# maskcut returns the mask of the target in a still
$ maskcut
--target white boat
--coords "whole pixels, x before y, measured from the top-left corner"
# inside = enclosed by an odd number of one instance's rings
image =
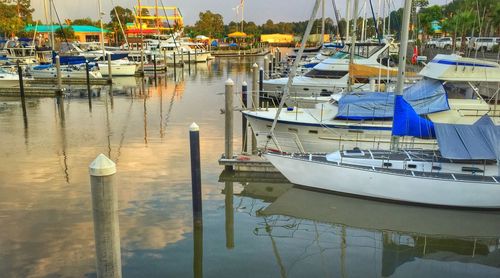
[[[274,134],[276,141],[270,142],[267,136],[277,112],[277,108],[262,109],[242,112],[248,120],[256,136],[258,148],[274,148],[289,152],[301,151],[310,152],[324,152],[355,147],[364,148],[388,148],[390,144],[391,119],[392,114],[385,119],[377,119],[369,117],[363,120],[342,119],[338,118],[339,110],[339,102],[342,98],[337,94],[328,102],[318,103],[315,108],[306,108],[310,103],[325,99],[321,97],[311,97],[305,100],[307,105],[296,104],[292,107],[280,113]],[[447,94],[451,92],[452,96],[447,98],[449,109],[434,113],[425,113],[433,122],[444,123],[457,123],[468,124],[472,123],[482,116],[493,110],[488,103],[484,100],[474,84],[479,83],[496,84],[500,82],[500,67],[497,63],[461,57],[456,55],[438,55],[424,67],[420,74],[428,80],[435,80],[446,84],[444,88]],[[432,148],[435,142],[411,138],[406,138],[402,140],[406,147],[417,148]],[[387,112],[392,113],[392,108],[388,108],[383,105],[379,109],[386,109]],[[350,95],[354,100],[358,96],[362,98],[363,94]],[[355,115],[354,109],[343,111]],[[470,80],[471,82],[457,82],[457,80]],[[455,77],[452,73],[457,73],[461,77]],[[484,68],[488,69],[488,73],[484,73]],[[343,107],[353,107],[349,104]],[[377,109],[374,105],[373,110]]]
[[[500,126],[495,125],[488,116],[484,116],[472,125],[446,124],[433,123],[417,114],[411,105],[402,97],[403,85],[402,77],[405,69],[405,63],[399,65],[399,76],[396,92],[401,92],[395,96],[392,130],[391,150],[365,150],[355,149],[348,151],[338,151],[326,154],[284,154],[266,153],[265,157],[288,179],[293,183],[313,188],[368,198],[433,206],[457,207],[471,209],[500,209]],[[436,136],[438,143],[439,151],[400,149],[396,141],[403,136]],[[399,55],[402,62],[406,56],[411,0],[405,0],[402,34],[402,48]]]
[[[18,74],[7,70],[3,68],[0,68],[0,88],[4,88],[11,87],[19,86],[19,78]]]
[[[27,71],[33,78],[38,79],[53,78],[57,78],[57,70],[54,64],[48,64],[46,65],[40,65],[34,66],[27,68]],[[86,75],[85,64],[79,64],[77,65],[61,65],[61,78],[66,79],[70,78],[81,79],[85,79]],[[89,70],[89,78],[95,79],[102,78],[101,74],[96,67]]]
[[[322,61],[305,74],[301,76],[295,76],[289,92],[291,96],[317,96],[322,93],[329,92],[331,93],[345,91],[348,87],[350,64],[350,50],[351,44],[346,44],[344,49],[338,51],[331,57]],[[387,72],[394,72],[396,69],[394,62],[389,59],[389,49],[394,46],[388,43],[384,44],[372,43],[362,43],[354,46],[357,54],[354,59],[355,64],[378,69],[376,75],[380,70],[381,84],[386,78]],[[288,82],[288,78],[263,80],[263,90],[267,96],[280,98],[284,88]],[[368,78],[357,78],[357,82],[352,85],[353,90],[358,91],[368,91],[373,90]]]
[[[137,64],[133,62],[131,62],[127,59],[119,59],[117,60],[112,60],[111,62],[111,66],[112,76],[134,76],[137,69]],[[100,61],[98,62],[97,62],[100,73],[104,76],[108,76],[109,74],[108,61]]]

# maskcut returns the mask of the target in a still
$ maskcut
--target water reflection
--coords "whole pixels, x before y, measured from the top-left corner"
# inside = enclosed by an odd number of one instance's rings
[[[267,174],[264,178],[264,182],[259,181],[259,176],[240,176],[242,191],[236,195],[244,197],[240,209],[262,219],[255,225],[254,234],[258,237],[268,237],[276,265],[281,277],[295,276],[316,273],[312,276],[333,277],[386,277],[390,276],[405,277],[415,275],[419,277],[473,276],[496,277],[500,276],[500,216],[499,212],[463,211],[407,206],[346,197],[303,189],[284,182]],[[234,181],[238,179],[224,173],[220,179]],[[310,263],[315,266],[315,270],[303,271]],[[269,203],[257,204],[254,199],[259,199]]]

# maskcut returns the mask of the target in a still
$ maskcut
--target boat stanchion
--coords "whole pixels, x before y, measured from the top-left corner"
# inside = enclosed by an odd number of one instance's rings
[[[201,174],[200,151],[200,146],[199,127],[196,123],[192,123],[189,129],[190,151],[191,167],[192,189],[192,194],[193,224],[202,224],[202,202],[201,179]]]
[[[242,152],[245,153],[247,152],[247,121],[246,117],[242,114]],[[242,81],[242,109],[247,109],[248,90],[248,86],[246,81]]]
[[[225,159],[233,159],[233,110],[234,110],[233,106],[233,102],[234,82],[229,78],[225,83]]]
[[[122,277],[121,269],[120,236],[119,228],[118,207],[117,196],[114,179],[116,171],[116,167],[115,163],[103,154],[100,154],[89,166],[91,188],[95,246],[96,250],[96,257],[97,277]]]
[[[107,57],[105,58],[107,58],[108,74],[108,84],[111,84],[112,82],[112,71],[111,58],[111,54],[109,53],[107,53]]]
[[[27,128],[28,123],[26,105],[25,98],[25,94],[23,76],[23,71],[19,61],[18,59],[16,63],[17,64],[17,68],[19,79],[20,95],[21,99],[22,109],[23,115],[24,127]]]
[[[90,84],[89,67],[89,63],[87,59],[85,62],[86,78],[86,82],[88,95],[89,109],[90,110],[92,110],[91,89]]]

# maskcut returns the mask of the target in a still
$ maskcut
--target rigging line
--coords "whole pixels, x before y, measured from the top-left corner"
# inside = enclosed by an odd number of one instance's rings
[[[332,0],[332,5],[334,10],[334,14],[336,19],[337,25],[336,23],[336,28],[337,34],[340,38],[343,46],[344,44],[344,40],[340,34],[340,30],[339,26],[340,22],[338,11],[337,9],[335,0]]]
[[[313,23],[319,8],[319,4],[321,0],[315,0],[315,4],[308,23],[302,41],[299,51],[295,59],[290,73],[288,79],[287,83],[284,89],[282,97],[280,101],[279,107],[270,130],[270,134],[266,143],[266,149],[270,140],[273,135],[278,119],[280,113],[283,108],[285,101],[289,94],[289,90],[293,82],[293,80],[296,75],[298,66],[300,62],[310,33],[313,26]]]
[[[57,10],[53,1],[51,1],[51,3],[55,12],[59,25],[61,29],[61,31],[63,35],[64,39],[67,45],[68,43],[69,45],[66,35],[66,33],[65,33],[59,17],[58,14]]]
[[[377,23],[377,19],[376,19],[373,7],[372,0],[369,0],[370,6],[371,11],[373,20],[374,21],[374,25],[378,40],[379,44],[381,43],[381,38],[378,28]]]
[[[113,5],[113,9],[117,18],[121,31],[124,37],[126,43],[129,48],[130,48],[130,45],[128,44],[128,40],[126,35],[125,34],[121,21],[116,9],[116,4],[115,6],[114,0],[111,0],[111,4]]]
[[[166,19],[167,25],[173,31],[171,31],[173,42],[174,40],[174,45],[177,51],[178,53],[179,51],[179,49],[176,41],[173,27],[170,25],[168,17],[166,13],[166,11],[165,7],[163,3],[163,0],[160,0],[161,6],[162,4],[162,9]],[[182,15],[179,9],[179,13],[182,17]],[[184,62],[183,60],[182,62]],[[159,38],[160,40],[160,37]],[[166,64],[166,61],[165,62]]]

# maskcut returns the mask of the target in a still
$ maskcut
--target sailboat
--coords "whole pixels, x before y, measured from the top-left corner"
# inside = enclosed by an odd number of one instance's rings
[[[394,118],[392,126],[392,143],[391,150],[363,150],[357,149],[341,151],[325,154],[288,154],[267,152],[263,155],[286,177],[293,183],[311,188],[336,192],[361,197],[423,205],[467,208],[468,209],[500,209],[500,127],[495,125],[487,115],[472,125],[448,124],[439,124],[420,117],[402,96],[411,0],[405,0],[401,41],[399,73],[394,106]],[[420,137],[437,137],[439,151],[423,150],[399,149],[398,144],[399,136],[409,136]]]

